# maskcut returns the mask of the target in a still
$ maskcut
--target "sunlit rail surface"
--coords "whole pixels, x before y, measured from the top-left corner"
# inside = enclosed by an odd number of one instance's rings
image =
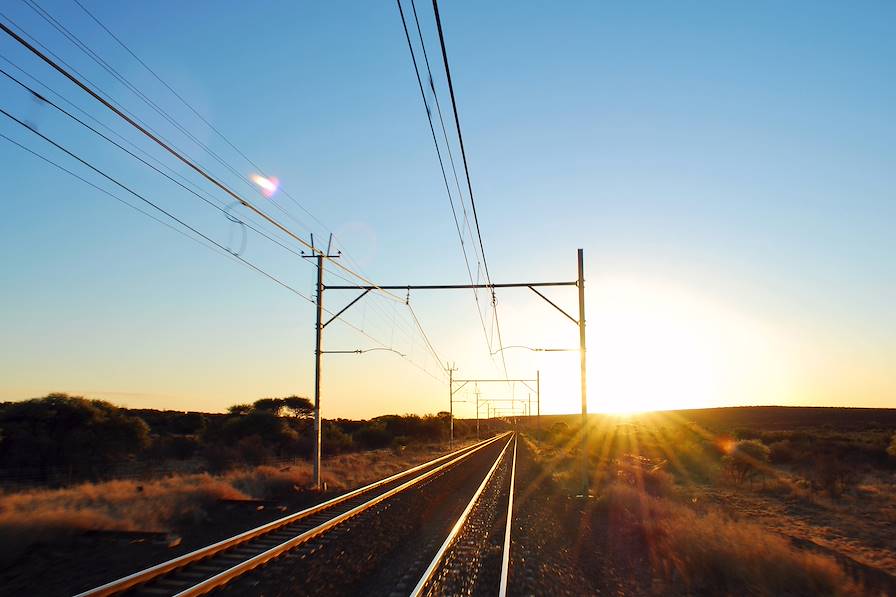
[[[294,593],[286,580],[278,587],[276,560],[300,559],[303,565],[327,568],[325,548],[333,545],[339,553],[358,552],[350,557],[375,561],[389,541],[409,548],[416,558],[391,558],[353,581],[363,593],[430,595],[466,594],[503,595],[506,591],[512,509],[512,482],[516,461],[516,434],[507,433],[488,439],[290,515],[79,594],[78,597],[125,594],[196,596],[221,588],[238,595],[258,592],[259,581],[265,583],[266,593]],[[404,536],[389,531],[390,522],[378,524],[413,504],[444,511],[432,517],[442,522],[429,524],[418,536]],[[328,592],[310,585],[303,586],[301,593]],[[366,533],[377,538],[358,541]],[[265,574],[263,581],[253,578]]]

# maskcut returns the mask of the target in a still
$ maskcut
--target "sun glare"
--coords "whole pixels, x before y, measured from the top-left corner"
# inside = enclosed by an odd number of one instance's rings
[[[651,411],[745,404],[769,404],[794,399],[793,381],[800,352],[782,330],[746,316],[738,310],[688,289],[655,280],[608,279],[593,281],[594,294],[587,304],[588,353],[587,362],[589,411],[626,415]],[[577,365],[559,357],[552,361],[532,361],[532,367],[542,367],[547,412],[577,412],[579,404],[579,383]],[[518,313],[544,346],[569,346],[570,329],[559,327],[537,304]]]
[[[786,384],[786,366],[778,337],[766,327],[718,304],[673,287],[655,287],[619,281],[603,290],[589,322],[591,344],[588,361],[590,410],[620,414],[760,401],[772,391],[781,392]]]

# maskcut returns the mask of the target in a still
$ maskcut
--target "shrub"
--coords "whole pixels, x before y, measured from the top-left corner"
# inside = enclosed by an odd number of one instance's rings
[[[672,476],[662,469],[662,465],[655,464],[646,458],[627,455],[615,462],[612,479],[634,488],[642,490],[650,495],[659,496],[669,495],[674,485],[674,480]]]
[[[270,451],[261,436],[257,435],[252,435],[240,439],[237,445],[237,450],[245,463],[251,465],[259,465],[268,461],[271,455]]]
[[[683,582],[692,594],[719,595],[758,595],[765,596],[790,595],[861,595],[860,591],[833,558],[795,548],[786,539],[751,523],[734,521],[713,510],[701,515],[683,505],[664,499],[651,497],[630,487],[615,484],[598,504],[608,512],[614,525],[622,525],[639,531],[649,551],[655,574],[677,583]]]
[[[168,436],[158,437],[154,439],[149,450],[144,453],[144,457],[156,460],[186,460],[194,456],[199,450],[200,444],[196,438],[192,436],[175,435],[177,436]]]
[[[770,461],[775,464],[788,464],[794,462],[796,459],[796,450],[790,439],[773,442],[769,447],[770,453]]]
[[[829,452],[815,456],[815,464],[810,473],[810,482],[816,491],[826,491],[832,496],[838,496],[858,483],[860,475],[858,469],[854,466],[840,458],[836,454]]]
[[[62,471],[77,478],[96,478],[102,476],[112,465],[126,460],[147,446],[149,442],[149,428],[142,419],[128,415],[126,409],[120,409],[107,402],[68,395],[63,393],[53,393],[45,397],[0,405],[0,426],[3,430],[3,440],[0,444],[0,465],[10,468],[36,468],[44,480]]]
[[[392,440],[392,436],[386,428],[384,424],[380,422],[376,422],[368,425],[355,432],[353,439],[361,446],[368,449],[378,449],[388,447]]]
[[[328,421],[324,421],[322,431],[322,450],[328,455],[338,454],[350,451],[354,448],[354,442],[352,436],[347,433],[339,426]]]
[[[731,445],[723,459],[727,472],[735,483],[740,484],[749,479],[751,480],[764,472],[769,461],[770,453],[769,448],[759,440],[740,440]]]
[[[233,467],[237,462],[239,458],[239,453],[233,448],[216,443],[212,443],[205,446],[202,454],[206,461],[209,471],[213,473],[223,472]]]

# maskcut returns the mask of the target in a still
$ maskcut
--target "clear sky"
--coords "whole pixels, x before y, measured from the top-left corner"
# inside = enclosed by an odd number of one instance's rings
[[[442,17],[486,254],[494,282],[573,280],[576,247],[586,251],[589,400],[592,411],[746,404],[896,406],[896,148],[896,5],[890,2],[620,3],[442,2]],[[223,180],[302,235],[334,231],[353,263],[379,284],[465,283],[467,275],[397,8],[393,2],[111,2],[82,0],[113,32],[325,226],[318,224],[281,192],[273,198],[295,221],[246,185],[158,115],[22,2],[4,2],[2,22],[14,22]],[[139,407],[221,410],[234,403],[312,390],[314,307],[259,274],[156,223],[0,139],[0,253],[1,399],[20,399],[63,390]],[[324,357],[324,416],[364,417],[391,412],[433,412],[447,408],[447,384],[404,305],[370,295],[345,314],[349,321],[407,358],[386,351]],[[240,228],[186,192],[2,79],[0,105],[229,247],[240,246]],[[412,292],[409,299],[440,360],[456,362],[461,377],[493,377],[503,374],[489,353],[471,291]],[[38,1],[53,16],[245,177],[256,171],[69,0]],[[576,347],[576,327],[529,291],[509,290],[497,294],[504,345]],[[507,349],[509,375],[529,378],[542,371],[542,412],[575,412],[579,405],[577,355]],[[0,53],[204,189],[212,189],[3,34]],[[310,296],[315,282],[313,265],[250,233],[242,255]],[[115,188],[2,115],[0,132],[111,190]],[[417,3],[443,109],[449,104],[430,2]],[[325,349],[364,349],[378,344],[340,322],[326,328]],[[483,397],[524,397],[528,390],[483,386]],[[575,289],[554,289],[549,296],[573,312]],[[334,311],[354,296],[331,290],[325,301]],[[488,327],[489,296],[480,294]],[[472,416],[468,402],[457,413]]]

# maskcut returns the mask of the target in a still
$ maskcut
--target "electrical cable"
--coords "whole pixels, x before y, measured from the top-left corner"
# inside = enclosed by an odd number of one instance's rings
[[[472,186],[459,117],[459,115],[447,53],[442,24],[438,7],[438,0],[432,0],[442,55],[457,132],[467,183],[469,197],[473,210],[474,221],[480,246],[486,277],[488,284],[493,285],[485,253]],[[495,316],[495,324],[499,346],[503,348],[503,343],[497,309],[494,287],[492,287],[492,304]],[[502,349],[501,356],[505,377],[509,377],[507,371],[506,360]]]
[[[400,0],[396,0],[408,46],[410,52],[419,89],[426,112],[443,179],[450,205],[462,251],[465,264],[471,284],[474,284],[468,256],[447,177],[444,163],[437,139],[432,120],[432,114],[427,102],[415,54],[409,33],[403,9]],[[473,289],[474,297],[477,310],[485,339],[489,341],[488,334],[485,328],[485,323],[476,289]],[[488,349],[490,354],[494,351],[490,343]],[[459,198],[462,204],[463,199],[462,194]],[[420,42],[424,43],[421,34]],[[431,71],[430,73],[430,82],[432,83]],[[434,85],[432,89],[435,96]],[[429,67],[427,58],[427,70]],[[450,145],[448,149],[450,156]],[[436,95],[436,102],[439,102]],[[439,107],[439,115],[441,111]]]
[[[193,106],[130,48],[123,40],[109,29],[100,19],[77,0],[73,0],[81,9],[88,16],[111,37],[157,80],[185,105],[195,115],[228,145],[257,170],[262,176],[266,176],[262,168],[252,160]],[[140,97],[170,122],[234,173],[240,176],[233,168],[223,162],[223,160],[177,123],[165,112],[136,88],[116,70],[41,7],[37,4],[36,0],[23,0],[35,10],[35,6],[40,9],[45,20],[52,19],[54,26],[81,49]],[[326,225],[312,213],[285,189],[280,189],[287,197],[326,230]],[[307,225],[297,220],[275,202],[271,202],[285,214],[304,228],[308,229]],[[409,340],[414,341],[404,328],[403,332]],[[344,251],[346,257],[353,261],[348,252]]]
[[[71,151],[30,126],[0,107],[0,113],[25,128],[95,172],[147,204],[166,216],[218,248],[226,252],[249,267],[306,300],[313,303],[314,301],[299,291],[242,257],[233,253],[221,244],[160,206],[143,196]]]
[[[331,259],[322,251],[313,246],[280,223],[209,174],[202,168],[191,161],[151,132],[117,108],[65,69],[60,66],[0,21],[0,29],[83,90],[179,160],[240,203],[240,204],[261,217],[313,252],[322,256],[333,263],[339,268],[369,285],[373,286],[380,292],[391,297],[398,302],[401,298],[377,286],[359,274]]]

